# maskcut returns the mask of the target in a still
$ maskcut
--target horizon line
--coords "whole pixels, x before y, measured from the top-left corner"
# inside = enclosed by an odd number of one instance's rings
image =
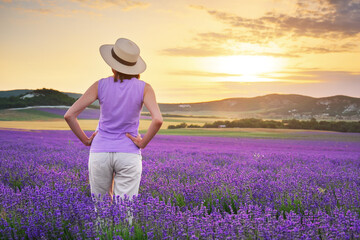
[[[259,95],[251,97],[233,97],[223,98],[205,101],[189,102],[158,102],[158,104],[192,104],[208,102],[213,102],[231,99],[245,98],[248,99],[253,98],[262,97],[270,95],[295,95],[313,98],[317,99],[322,98],[337,97],[341,96],[353,98],[360,99],[360,96],[358,97],[341,94],[331,95],[330,96],[316,97],[302,94],[294,93],[279,93],[273,92],[275,93],[270,93],[262,95]],[[35,90],[48,89],[58,91],[63,93],[67,93],[83,95],[83,93],[72,92],[62,91],[56,89],[50,88],[39,88],[35,89],[20,89],[4,90],[0,90],[0,92],[4,92],[22,90],[27,90],[31,91]]]

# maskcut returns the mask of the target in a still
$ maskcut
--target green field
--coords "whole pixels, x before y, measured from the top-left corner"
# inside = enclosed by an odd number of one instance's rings
[[[281,133],[274,133],[276,132],[271,133],[254,131],[242,131],[241,129],[237,130],[233,130],[221,129],[222,130],[207,128],[208,129],[198,128],[182,128],[178,129],[161,129],[158,134],[169,135],[178,135],[201,136],[207,136],[230,137],[247,137],[270,138],[284,138],[289,134]],[[140,133],[143,134],[147,131],[145,130],[141,130]]]
[[[213,117],[188,116],[182,115],[178,116],[174,115],[168,115],[164,114],[164,122],[158,134],[171,135],[206,136],[231,137],[269,138],[288,139],[320,140],[323,139],[329,140],[354,141],[360,141],[360,134],[344,133],[325,131],[290,129],[253,128],[189,128],[167,129],[169,125],[176,125],[183,122],[190,124],[202,125],[207,122],[212,122],[218,120],[228,120],[226,119]],[[22,110],[0,110],[0,129],[11,129],[44,130],[70,130],[62,116],[33,109],[26,109]],[[79,119],[80,126],[85,130],[95,131],[98,121],[96,119]],[[151,119],[141,119],[139,128],[141,135],[146,132],[151,122]]]
[[[343,141],[360,141],[360,134],[355,133],[343,133],[327,131],[307,130],[285,129],[252,128],[235,128],[231,129],[201,128],[187,128],[183,129],[161,129],[158,134],[171,135],[177,135],[200,136],[206,136],[229,137],[258,138],[267,138],[290,139],[316,140]],[[143,134],[147,131],[141,129],[140,133]]]
[[[28,121],[43,120],[58,119],[63,118],[63,116],[38,110],[32,109],[24,109],[20,110],[0,110],[0,121]]]

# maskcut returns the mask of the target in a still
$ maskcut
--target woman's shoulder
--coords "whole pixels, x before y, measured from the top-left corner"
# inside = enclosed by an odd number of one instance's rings
[[[102,82],[106,82],[107,81],[108,82],[112,80],[113,80],[113,76],[109,76],[109,77],[102,78],[97,81]]]
[[[134,78],[130,81],[133,81],[137,83],[139,85],[143,87],[147,84],[145,81],[137,78]]]
[[[109,85],[112,81],[113,83],[113,76],[109,76],[109,77],[102,78],[97,81],[99,86],[104,87],[102,86]]]

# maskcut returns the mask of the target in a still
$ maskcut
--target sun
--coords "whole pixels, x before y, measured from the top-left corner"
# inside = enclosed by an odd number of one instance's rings
[[[273,57],[265,56],[245,56],[239,55],[241,56],[234,56],[218,57],[217,59],[218,67],[217,67],[219,71],[231,74],[252,75],[262,74],[263,73],[272,71],[276,68],[276,64]]]
[[[262,74],[275,72],[280,70],[282,65],[282,61],[277,58],[269,56],[258,56],[240,55],[235,56],[230,56],[218,57],[211,59],[211,72],[224,73],[234,76],[230,76],[226,78],[227,81],[250,82],[262,82],[277,81],[272,79],[267,79],[262,76]]]

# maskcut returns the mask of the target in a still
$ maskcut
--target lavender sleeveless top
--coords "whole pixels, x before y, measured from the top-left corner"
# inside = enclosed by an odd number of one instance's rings
[[[124,134],[128,133],[135,137],[138,135],[138,131],[140,115],[143,103],[143,98],[145,82],[135,78],[123,80],[122,84],[120,81],[114,82],[112,75],[111,77],[100,79],[98,85],[98,97],[100,105],[100,117],[97,129],[98,133],[93,140],[90,148],[90,152],[120,152],[141,154],[141,150]]]

